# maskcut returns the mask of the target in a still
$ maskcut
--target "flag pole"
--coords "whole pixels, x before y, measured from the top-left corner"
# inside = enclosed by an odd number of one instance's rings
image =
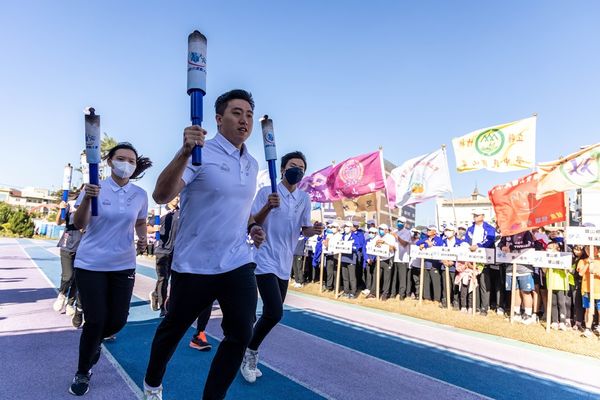
[[[384,191],[387,204],[390,230],[391,228],[393,223],[392,216],[392,210],[388,200],[389,199],[388,195],[387,182],[385,170],[385,165],[383,155],[383,146],[379,146],[380,158],[382,175],[384,183]]]
[[[456,211],[454,195],[453,196],[453,191],[454,190],[450,191],[452,205],[454,221],[454,222],[455,227],[458,223]],[[448,160],[446,150],[446,145],[442,143],[441,147],[443,152],[447,168],[448,166]],[[446,169],[449,171],[449,168]],[[437,203],[436,201],[436,205],[437,207]],[[439,226],[439,222],[438,220],[438,224]]]

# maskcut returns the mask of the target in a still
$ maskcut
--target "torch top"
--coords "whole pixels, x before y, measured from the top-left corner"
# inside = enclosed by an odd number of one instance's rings
[[[84,109],[84,114],[92,116],[95,116],[95,109],[93,107],[89,106]]]
[[[207,40],[207,39],[200,31],[196,30],[194,30],[188,37],[188,41],[202,41],[206,42]]]

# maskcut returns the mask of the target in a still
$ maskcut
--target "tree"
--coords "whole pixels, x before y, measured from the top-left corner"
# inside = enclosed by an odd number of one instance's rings
[[[105,132],[104,131],[101,141],[101,153],[102,157],[105,157],[109,151],[111,149],[117,145],[119,143],[114,138],[110,136]]]
[[[33,237],[35,226],[31,217],[27,211],[20,207],[12,207],[5,203],[0,203],[0,228],[0,234],[6,234],[10,236]]]

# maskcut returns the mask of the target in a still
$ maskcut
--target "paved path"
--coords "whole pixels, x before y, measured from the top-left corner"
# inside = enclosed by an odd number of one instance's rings
[[[600,360],[564,353],[488,335],[474,333],[398,315],[290,292],[283,322],[274,329],[261,348],[261,366],[264,376],[251,386],[238,375],[228,394],[228,399],[408,399],[545,398],[575,399],[600,397]],[[54,242],[26,240],[0,239],[0,358],[0,399],[72,398],[66,391],[75,369],[79,333],[71,327],[69,319],[51,310],[60,278],[60,263]],[[159,320],[157,313],[150,311],[146,299],[156,280],[152,264],[140,259],[128,323],[115,342],[105,344],[107,350],[94,371],[89,399],[138,399],[152,338]],[[180,343],[165,377],[165,399],[198,399],[214,352],[202,353],[189,349],[186,338]],[[216,306],[207,330],[215,347],[221,338],[220,312]]]

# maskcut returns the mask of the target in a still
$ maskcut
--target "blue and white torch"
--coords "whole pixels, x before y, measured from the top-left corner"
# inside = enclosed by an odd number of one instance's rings
[[[265,154],[265,158],[268,164],[268,167],[272,193],[277,193],[277,181],[276,162],[277,158],[275,141],[273,125],[273,120],[268,117],[268,115],[266,115],[260,120],[262,129],[263,139]]]
[[[89,165],[89,183],[95,185],[99,185],[99,171],[98,167],[101,162],[101,151],[100,120],[100,116],[95,114],[95,109],[89,106],[85,111],[85,131],[86,153],[86,158]],[[98,202],[97,198],[92,198],[91,207],[91,216],[98,216]]]
[[[155,229],[158,228],[155,233],[155,238],[157,243],[160,239],[160,227],[161,209],[161,205],[157,205],[155,209],[155,219],[154,223]]]
[[[70,163],[65,166],[64,170],[62,187],[63,191],[62,196],[62,201],[66,203],[68,201],[68,197],[69,191],[71,187],[72,177],[73,168]],[[61,220],[65,220],[66,216],[66,208],[61,208],[61,217],[60,215]]]
[[[203,97],[206,93],[206,65],[207,39],[203,34],[196,30],[188,36],[187,80],[187,92],[190,96],[191,104],[191,124],[201,126],[203,118]],[[202,165],[202,152],[200,146],[194,146],[192,153],[192,165],[197,166]]]

